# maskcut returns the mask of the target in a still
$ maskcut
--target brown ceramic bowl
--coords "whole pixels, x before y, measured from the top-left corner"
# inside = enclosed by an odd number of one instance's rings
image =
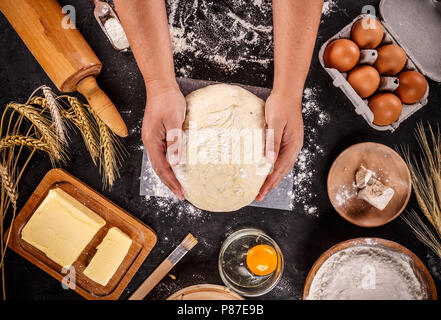
[[[393,220],[400,215],[405,208],[409,200],[411,193],[411,179],[408,167],[402,158],[395,151],[388,147],[378,143],[367,142],[354,145],[348,148],[339,155],[332,165],[328,175],[327,185],[328,195],[331,202],[336,211],[346,220],[356,225],[363,227],[375,227],[383,225]],[[355,185],[355,175],[361,164],[376,173],[376,178],[380,180],[383,184],[394,189],[395,193],[393,197],[384,210],[380,211],[363,200],[357,198],[357,189]]]
[[[303,299],[306,300],[309,294],[310,288],[316,274],[320,268],[329,257],[338,252],[345,249],[361,245],[367,245],[379,247],[397,252],[403,254],[409,258],[411,262],[411,266],[417,278],[426,290],[426,300],[437,300],[437,292],[435,284],[429,272],[424,264],[416,255],[406,248],[395,242],[379,238],[356,238],[341,242],[335,245],[322,254],[314,264],[308,274],[305,282],[303,294]]]

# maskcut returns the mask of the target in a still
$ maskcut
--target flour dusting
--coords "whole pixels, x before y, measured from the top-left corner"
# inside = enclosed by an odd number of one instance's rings
[[[175,60],[191,61],[191,57],[204,59],[218,66],[228,73],[233,73],[239,70],[243,63],[258,65],[265,68],[273,61],[272,29],[272,19],[271,0],[254,0],[251,7],[246,0],[240,0],[230,1],[226,4],[221,1],[198,0],[182,1],[167,0],[167,4],[170,33]],[[191,77],[192,68],[188,65],[183,69],[178,70],[181,76]]]
[[[344,185],[340,186],[335,195],[335,197],[336,203],[338,207],[343,207],[349,202],[353,199],[357,198],[358,190],[356,185],[355,184],[355,180],[354,183],[350,186],[346,186]]]
[[[337,4],[337,0],[328,0],[324,2],[322,10],[322,16],[326,17],[339,10],[339,8]]]
[[[258,66],[265,69],[273,63],[273,34],[272,1],[268,0],[253,0],[251,7],[247,0],[222,1],[196,0],[183,1],[167,0],[168,18],[171,39],[175,60],[180,61],[191,62],[193,58],[200,58],[216,65],[228,73],[234,73],[240,70],[243,64]],[[336,12],[342,10],[338,7],[337,0],[330,0],[323,2],[322,17],[327,17]],[[177,70],[178,76],[192,77],[192,69],[191,64],[186,64],[185,67]]]
[[[325,126],[330,120],[329,114],[324,110],[319,102],[319,96],[321,92],[320,88],[316,87],[314,88],[305,88],[303,96],[303,108],[302,112],[304,117],[305,129],[304,145],[302,150],[290,175],[292,175],[294,182],[293,190],[288,192],[287,196],[292,199],[291,209],[303,209],[304,213],[314,216],[319,216],[318,207],[313,204],[317,196],[313,188],[314,178],[317,174],[315,162],[324,155],[325,151],[319,143],[319,128]]]

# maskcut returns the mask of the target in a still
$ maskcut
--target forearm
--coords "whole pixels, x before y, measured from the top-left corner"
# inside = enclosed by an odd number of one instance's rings
[[[115,0],[114,2],[119,16],[130,43],[131,48],[143,77],[146,84],[147,91],[158,86],[176,86],[172,50],[165,6],[165,0]]]
[[[274,76],[273,91],[286,95],[301,94],[309,69],[322,10],[323,0],[298,0],[294,1],[278,0],[273,0],[274,47]]]

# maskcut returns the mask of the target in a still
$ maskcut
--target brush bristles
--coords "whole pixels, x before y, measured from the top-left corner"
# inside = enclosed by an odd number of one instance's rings
[[[181,243],[182,246],[188,251],[192,249],[198,242],[196,238],[190,233],[184,238],[184,239]]]

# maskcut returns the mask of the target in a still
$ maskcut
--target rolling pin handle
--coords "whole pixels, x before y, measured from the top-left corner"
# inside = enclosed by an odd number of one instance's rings
[[[124,121],[116,108],[112,102],[109,98],[99,87],[94,76],[89,76],[81,80],[77,85],[77,91],[83,95],[87,100],[89,104],[94,110],[103,122],[116,134],[121,137],[127,137],[128,133],[126,125]]]

